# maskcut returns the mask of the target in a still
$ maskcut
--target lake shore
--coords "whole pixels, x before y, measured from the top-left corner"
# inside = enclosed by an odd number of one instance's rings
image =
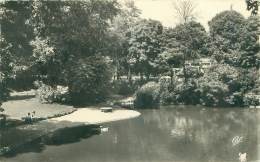
[[[53,103],[52,104],[42,103],[35,97],[35,91],[31,91],[19,92],[15,92],[11,94],[10,101],[4,102],[2,107],[5,109],[4,113],[9,117],[7,119],[20,121],[30,113],[35,112],[34,117],[38,119],[45,120],[53,123],[63,121],[78,123],[91,124],[98,124],[127,119],[134,118],[142,115],[137,111],[120,108],[115,108],[112,112],[106,113],[100,111],[100,106],[92,106],[77,108],[75,108],[72,106]]]
[[[80,108],[76,111],[70,114],[63,116],[55,118],[50,119],[47,121],[52,122],[58,122],[65,121],[82,123],[82,122],[86,124],[100,124],[109,122],[122,120],[129,119],[137,117],[141,115],[139,112],[133,110],[121,109],[116,109],[112,111],[114,112],[106,112],[108,113],[101,112],[99,108],[95,107],[89,107],[87,108]]]

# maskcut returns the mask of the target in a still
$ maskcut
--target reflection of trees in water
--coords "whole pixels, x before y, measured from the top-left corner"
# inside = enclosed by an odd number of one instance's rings
[[[233,110],[227,109],[216,109],[218,110],[208,109],[204,110],[200,109],[161,109],[142,112],[142,118],[136,123],[141,126],[137,128],[133,125],[128,125],[131,132],[126,131],[120,139],[128,136],[129,140],[125,142],[132,141],[143,149],[134,149],[137,151],[143,150],[151,156],[153,157],[160,156],[171,157],[177,160],[198,161],[224,161],[228,160],[237,161],[239,151],[240,152],[246,152],[249,154],[249,158],[256,159],[257,153],[257,119],[256,114],[247,110],[237,109]],[[236,136],[243,136],[243,141],[235,146],[232,145],[232,139]]]
[[[91,125],[87,126],[80,126],[56,130],[55,132],[51,133],[41,136],[42,133],[43,135],[43,130],[34,130],[30,129],[30,130],[26,129],[26,125],[24,129],[18,129],[14,128],[2,130],[0,132],[0,138],[1,136],[0,144],[0,148],[8,147],[10,150],[6,156],[14,156],[20,153],[33,152],[40,152],[44,150],[47,144],[48,145],[60,145],[78,142],[82,139],[91,137],[92,136],[100,133],[100,130],[96,128],[98,127],[95,125]]]

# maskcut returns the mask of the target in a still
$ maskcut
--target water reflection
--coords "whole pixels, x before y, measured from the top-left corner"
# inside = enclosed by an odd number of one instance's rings
[[[87,126],[80,126],[71,128],[59,129],[59,130],[49,134],[43,136],[27,143],[26,144],[25,139],[30,139],[30,137],[37,136],[37,134],[41,133],[43,131],[39,130],[31,130],[29,131],[25,129],[12,129],[8,130],[8,129],[0,131],[1,137],[1,147],[7,147],[12,149],[11,151],[4,155],[4,156],[9,157],[13,157],[17,155],[17,154],[24,153],[32,152],[39,153],[43,151],[46,147],[46,145],[57,145],[55,146],[79,142],[80,142],[80,140],[88,138],[94,135],[100,134],[100,130],[98,126],[94,125],[91,125]]]
[[[141,111],[142,115],[139,118],[105,124],[103,128],[109,128],[97,136],[89,136],[83,133],[74,133],[82,130],[66,130],[50,137],[45,144],[45,149],[39,153],[32,154],[30,153],[20,154],[14,157],[4,159],[5,162],[14,161],[25,161],[30,162],[34,161],[59,162],[82,162],[86,161],[93,162],[170,162],[238,162],[239,158],[238,154],[246,152],[248,161],[254,161],[258,160],[257,154],[258,152],[258,145],[257,136],[259,123],[258,119],[259,113],[241,109],[220,109],[218,110],[193,108],[189,107],[178,109],[170,107],[171,108],[162,108],[158,110],[145,110]],[[84,139],[81,137],[87,137]]]

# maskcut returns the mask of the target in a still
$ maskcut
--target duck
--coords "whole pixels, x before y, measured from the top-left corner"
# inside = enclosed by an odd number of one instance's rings
[[[247,162],[247,153],[243,153],[239,152],[239,158],[240,162]]]

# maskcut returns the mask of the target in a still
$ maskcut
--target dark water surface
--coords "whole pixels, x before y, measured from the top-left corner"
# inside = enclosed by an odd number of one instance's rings
[[[248,161],[255,161],[259,160],[258,154],[259,146],[258,141],[259,125],[259,112],[247,109],[203,109],[192,107],[179,108],[167,107],[156,110],[141,110],[141,116],[137,118],[129,120],[114,122],[103,125],[104,127],[108,127],[108,132],[105,128],[103,132],[99,133],[90,131],[84,128],[63,130],[47,138],[36,141],[9,156],[0,158],[0,162],[238,162],[238,152],[246,152],[248,156]]]

